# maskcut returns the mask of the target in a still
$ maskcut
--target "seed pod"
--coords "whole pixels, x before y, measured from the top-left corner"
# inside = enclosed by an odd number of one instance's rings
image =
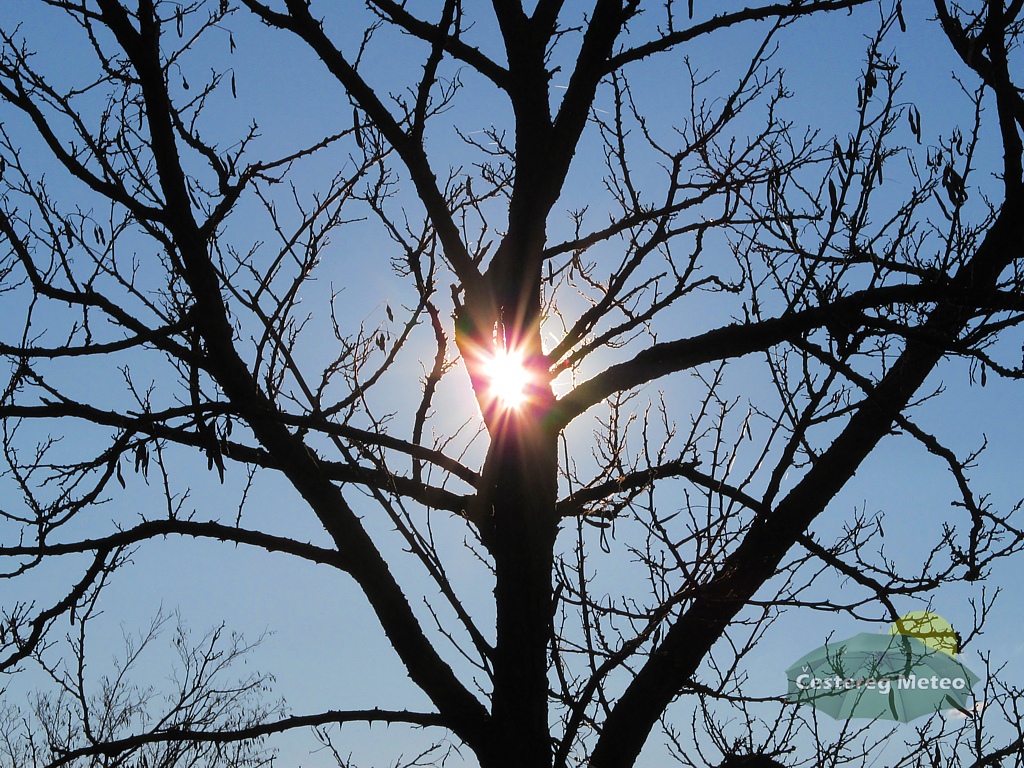
[[[919,111],[915,106],[911,105],[907,113],[911,129],[919,144],[922,142],[921,125],[921,119]]]
[[[844,175],[848,174],[848,170],[845,161],[844,154],[841,147],[836,139],[834,139],[833,150],[834,159],[838,162],[840,168]]]
[[[877,86],[877,76],[876,76],[873,68],[869,68],[865,76],[865,98],[870,99],[874,90]]]

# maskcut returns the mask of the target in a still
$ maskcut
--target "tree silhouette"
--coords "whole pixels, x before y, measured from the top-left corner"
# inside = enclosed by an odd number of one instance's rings
[[[928,82],[973,109],[972,124],[932,134],[919,107],[901,95],[905,74],[897,57],[908,27],[903,5],[854,0],[714,4],[601,0],[569,9],[561,1],[417,4],[369,0],[364,5],[284,1],[20,0],[3,12],[0,69],[4,319],[0,350],[10,369],[0,406],[4,427],[3,577],[17,582],[70,561],[83,565],[58,597],[3,605],[0,671],[38,662],[64,692],[29,718],[7,709],[5,755],[20,765],[262,764],[261,739],[283,731],[359,721],[406,724],[444,735],[484,766],[632,766],[660,724],[671,754],[687,765],[871,762],[879,746],[848,730],[814,753],[810,712],[743,692],[742,659],[784,611],[826,610],[895,621],[907,600],[927,601],[952,581],[979,582],[1024,540],[1012,517],[969,480],[979,455],[952,448],[913,409],[941,392],[935,372],[966,360],[972,377],[1017,380],[1024,240],[1024,101],[1013,73],[1024,1],[935,2],[916,29],[941,30],[959,67]],[[266,549],[345,574],[370,607],[427,710],[342,709],[296,717],[258,699],[263,677],[221,686],[222,662],[246,651],[215,634],[194,646],[176,639],[189,674],[166,713],[120,678],[93,699],[84,682],[86,631],[103,587],[129,569],[138,545],[173,535]],[[882,521],[856,514],[825,539],[811,529],[884,439],[919,444],[959,489],[950,515],[915,524],[933,538],[915,559],[881,549]],[[855,84],[849,127],[835,137],[802,127],[778,60],[811,22],[840,39],[875,23]],[[1015,689],[989,682],[988,709],[1008,711],[1007,732],[991,737],[992,717],[932,723],[900,760],[929,760],[941,736],[956,765],[1022,758]],[[282,94],[251,81],[231,56],[251,53],[266,39],[308,70]],[[285,518],[253,525],[249,489],[266,474],[287,483],[303,502]],[[242,500],[235,510],[191,512],[196,456]],[[397,288],[360,316],[357,280],[384,265]],[[27,10],[63,31],[73,67],[61,67],[57,46],[16,17]],[[308,111],[307,137],[275,135],[256,122]],[[144,491],[147,484],[164,494],[163,510],[103,505]],[[293,516],[311,516],[324,533],[313,541],[288,533]],[[699,63],[709,44],[729,53],[712,78]],[[56,636],[72,627],[65,663],[48,661]],[[653,66],[671,74],[673,88],[653,98]],[[521,379],[511,394],[498,392],[497,364]],[[678,728],[665,716],[674,703],[693,727]],[[126,647],[129,662],[155,631]]]

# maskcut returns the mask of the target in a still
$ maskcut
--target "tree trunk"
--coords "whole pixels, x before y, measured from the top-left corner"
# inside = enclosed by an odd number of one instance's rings
[[[499,743],[490,759],[480,761],[485,768],[539,768],[551,765],[552,755],[548,716],[547,650],[551,635],[553,550],[557,531],[555,508],[557,485],[557,435],[544,428],[543,417],[549,404],[532,403],[519,410],[508,410],[494,432],[484,477],[493,527],[492,551],[495,565],[496,644],[492,709]]]

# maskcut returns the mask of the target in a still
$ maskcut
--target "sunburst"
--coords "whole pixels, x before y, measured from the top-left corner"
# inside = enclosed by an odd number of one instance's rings
[[[522,354],[513,350],[499,350],[484,363],[483,371],[489,382],[489,393],[504,409],[519,409],[527,401],[527,390],[532,378]]]

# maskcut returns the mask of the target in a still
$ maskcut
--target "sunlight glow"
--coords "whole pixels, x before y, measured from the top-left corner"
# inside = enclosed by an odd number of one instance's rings
[[[522,406],[527,397],[526,389],[530,381],[530,374],[524,363],[523,354],[513,351],[498,351],[485,365],[484,372],[490,383],[490,394],[507,409],[516,409]]]

